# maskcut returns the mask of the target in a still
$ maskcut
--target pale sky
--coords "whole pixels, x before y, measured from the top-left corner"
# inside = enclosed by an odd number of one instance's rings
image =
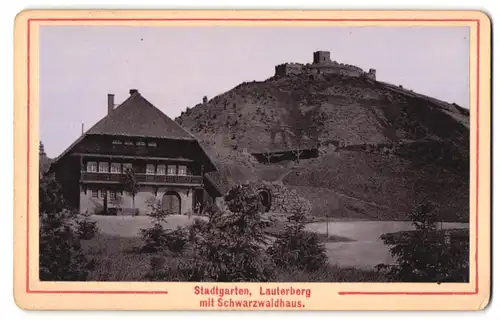
[[[377,80],[393,83],[442,100],[469,108],[469,28],[465,27],[241,27],[134,27],[42,26],[40,33],[40,136],[49,157],[56,157],[80,135],[82,121],[86,130],[107,114],[107,93],[115,93],[115,103],[120,103],[128,97],[130,88],[137,88],[144,97],[173,119],[184,110],[201,102],[204,95],[209,98],[227,91],[245,81],[262,81],[274,74],[274,65],[286,62],[312,63],[313,52],[319,50],[330,51],[332,60],[359,66],[366,71],[370,68],[377,69]]]

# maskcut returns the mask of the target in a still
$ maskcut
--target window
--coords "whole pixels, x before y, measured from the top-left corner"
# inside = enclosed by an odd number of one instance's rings
[[[176,175],[176,166],[174,165],[168,165],[168,168],[167,175]]]
[[[109,163],[107,162],[99,162],[99,172],[109,172]]]
[[[99,196],[99,190],[97,189],[93,189],[92,188],[91,193],[92,198],[98,198]]]
[[[157,146],[156,142],[149,142],[148,145],[150,147],[157,147]]]
[[[132,169],[132,164],[130,163],[123,163],[122,166],[123,172],[126,172],[127,169]]]
[[[122,143],[122,141],[120,140],[113,140],[112,144],[117,145],[121,145]]]
[[[109,193],[109,199],[112,200],[116,200],[117,198],[117,192],[113,190],[110,190]]]
[[[126,140],[125,145],[130,145],[128,146],[133,145],[135,144],[131,141],[127,141]]]
[[[178,175],[181,176],[185,176],[187,173],[187,167],[184,165],[180,165],[178,168]]]
[[[147,164],[146,169],[146,174],[153,175],[155,174],[155,165],[151,164]]]
[[[120,163],[111,163],[111,173],[120,173],[121,171],[121,167]]]
[[[87,172],[97,172],[97,163],[95,162],[87,162]]]
[[[165,173],[166,166],[164,165],[158,165],[157,168],[157,174],[160,175],[165,175],[166,171]]]
[[[107,191],[105,190],[99,190],[99,197],[102,199],[104,199],[106,196]]]
[[[145,146],[146,145],[145,142],[141,141],[136,142],[136,145],[139,146]]]

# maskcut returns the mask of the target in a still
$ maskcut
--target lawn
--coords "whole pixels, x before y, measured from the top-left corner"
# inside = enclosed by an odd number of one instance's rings
[[[90,220],[96,221],[101,233],[109,235],[124,237],[130,237],[132,238],[140,236],[140,229],[149,228],[153,225],[151,218],[147,216],[112,216],[92,215]],[[206,217],[198,216],[191,216],[191,219],[186,215],[169,215],[164,226],[167,229],[174,229],[180,226],[181,227],[189,225],[196,219],[207,219]]]
[[[93,239],[82,241],[82,245],[84,250],[87,254],[95,259],[96,267],[89,275],[88,281],[147,281],[144,277],[149,270],[151,258],[155,257],[155,254],[140,253],[140,248],[142,244],[142,239],[137,237],[123,237],[98,233]],[[279,282],[380,282],[385,281],[384,277],[379,273],[369,270],[360,270],[353,268],[342,268],[330,265],[328,267],[315,272],[306,272],[302,270],[279,270],[274,281]],[[169,256],[167,262],[170,266],[178,264],[184,257]]]

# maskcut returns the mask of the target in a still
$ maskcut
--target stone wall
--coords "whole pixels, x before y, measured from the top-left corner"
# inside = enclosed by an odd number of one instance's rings
[[[370,69],[369,72],[365,72],[359,67],[330,60],[330,52],[326,51],[318,51],[313,54],[313,64],[286,63],[275,66],[275,76],[281,76],[305,74],[334,74],[351,77],[365,77],[376,81],[376,69]]]
[[[275,75],[280,76],[285,76],[291,74],[299,74],[303,73],[303,69],[304,65],[296,63],[283,63],[285,64],[277,65],[275,68]]]
[[[275,214],[279,216],[286,216],[290,214],[295,210],[300,207],[302,207],[306,215],[310,215],[312,210],[312,206],[310,202],[306,199],[301,196],[294,190],[287,187],[282,184],[278,183],[265,182],[253,182],[253,185],[260,190],[264,190],[268,191],[271,195],[271,206],[269,212]]]

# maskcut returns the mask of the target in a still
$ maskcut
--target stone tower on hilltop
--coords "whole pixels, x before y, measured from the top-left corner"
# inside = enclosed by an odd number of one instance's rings
[[[275,76],[278,77],[292,75],[311,74],[309,75],[320,74],[335,74],[350,77],[362,77],[376,81],[376,69],[369,69],[368,73],[359,67],[352,65],[331,61],[330,55],[330,51],[317,51],[313,53],[313,63],[309,64],[293,63],[285,63],[275,66]]]
[[[329,63],[331,62],[330,56],[330,52],[328,51],[317,51],[313,53],[313,62],[314,64]]]

